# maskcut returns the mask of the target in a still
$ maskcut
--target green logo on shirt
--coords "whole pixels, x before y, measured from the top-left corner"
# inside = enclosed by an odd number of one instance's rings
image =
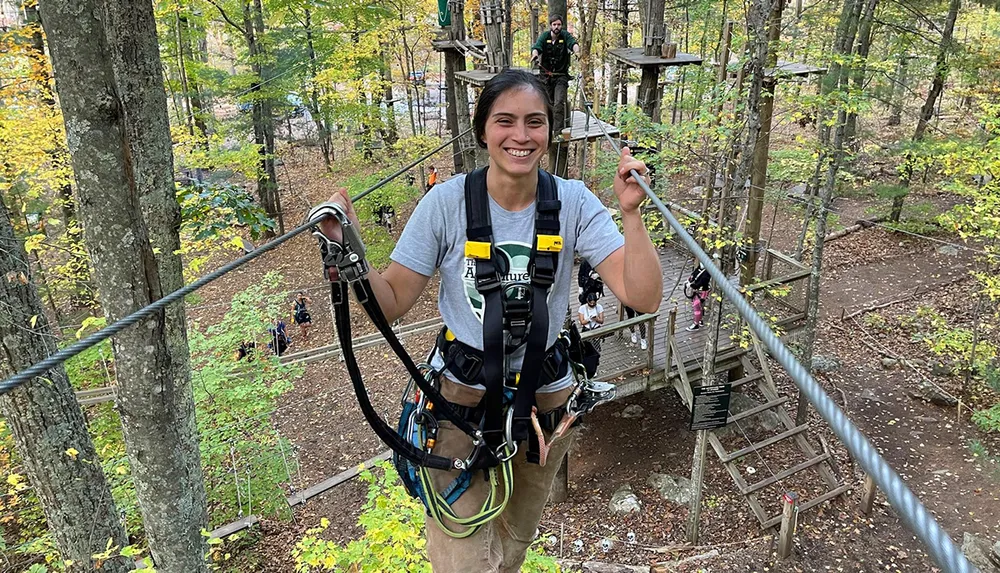
[[[498,243],[496,247],[496,255],[504,260],[496,262],[500,270],[507,269],[506,274],[501,275],[501,283],[504,288],[512,284],[523,284],[527,285],[530,281],[528,270],[531,252],[531,245],[526,243],[510,241]],[[485,301],[476,288],[475,277],[476,266],[475,259],[466,258],[463,279],[465,287],[466,298],[477,320],[482,324],[485,305]]]

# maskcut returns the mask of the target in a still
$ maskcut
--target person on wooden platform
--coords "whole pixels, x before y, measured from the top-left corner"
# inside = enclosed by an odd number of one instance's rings
[[[581,181],[558,178],[538,169],[549,144],[553,113],[541,81],[526,71],[505,70],[487,82],[477,102],[473,123],[476,142],[489,153],[489,166],[439,183],[415,206],[384,271],[369,270],[366,275],[384,322],[391,322],[409,311],[438,273],[438,307],[445,325],[428,357],[426,377],[438,395],[431,410],[405,395],[404,402],[414,416],[404,417],[398,434],[426,455],[442,458],[445,466],[430,467],[397,455],[397,468],[408,490],[428,508],[426,552],[435,573],[517,573],[534,538],[557,471],[577,433],[576,414],[569,418],[570,398],[600,382],[578,382],[569,367],[575,330],[561,335],[571,294],[574,253],[589,261],[615,297],[642,312],[656,312],[662,296],[662,274],[657,253],[642,222],[640,207],[646,196],[630,170],[644,178],[647,168],[624,149],[612,184],[624,227],[621,232],[600,200]],[[330,199],[353,225],[360,226],[345,188]],[[345,234],[340,218],[332,217],[319,223],[324,237],[340,240]],[[441,417],[449,409],[474,431],[462,430],[461,423]]]
[[[553,15],[550,19],[550,29],[540,35],[531,49],[531,61],[539,63],[541,72],[539,76],[544,83],[550,104],[553,106],[553,118],[552,133],[555,138],[566,125],[567,92],[569,81],[570,53],[579,57],[580,47],[575,38],[563,28],[563,19],[561,15]]]

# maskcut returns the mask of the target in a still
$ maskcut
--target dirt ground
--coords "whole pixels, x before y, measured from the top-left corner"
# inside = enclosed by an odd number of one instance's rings
[[[650,472],[689,477],[695,437],[687,428],[689,413],[673,390],[660,390],[607,405],[588,417],[571,457],[569,498],[546,509],[539,532],[551,541],[547,552],[573,559],[649,565],[717,551],[719,555],[674,566],[675,571],[936,571],[925,550],[879,495],[872,516],[861,515],[858,505],[863,474],[819,417],[812,415],[812,443],[821,434],[831,446],[845,482],[855,486],[849,496],[801,515],[792,558],[776,562],[772,532],[762,530],[729,475],[710,451],[706,475],[699,547],[684,547],[687,508],[663,500],[646,482]],[[927,358],[925,346],[888,333],[868,334],[863,322],[840,318],[863,307],[914,293],[912,298],[886,308],[883,313],[913,313],[919,304],[931,304],[956,323],[970,324],[970,310],[960,302],[972,286],[969,281],[953,282],[967,272],[973,256],[961,250],[957,257],[937,252],[935,243],[873,227],[829,244],[823,281],[822,314],[817,353],[837,358],[841,368],[817,378],[959,544],[964,531],[1000,540],[1000,469],[973,456],[967,444],[978,438],[993,452],[1000,451],[1000,440],[981,435],[963,414],[911,398],[907,391],[923,373],[883,367],[877,348],[909,358]],[[293,445],[301,468],[292,485],[297,491],[386,450],[363,421],[342,363],[335,358],[309,364],[273,419]],[[223,301],[267,270],[281,271],[290,290],[311,289],[314,324],[309,345],[297,340],[291,350],[332,343],[333,333],[314,239],[302,235],[283,247],[202,291],[204,302],[191,313],[203,323],[218,319],[226,308],[206,303]],[[343,542],[357,535],[356,518],[366,490],[358,481],[349,481],[299,508],[292,523],[263,520],[257,545],[244,558],[261,572],[292,571],[291,549],[297,539],[324,516],[332,521],[331,534]],[[299,148],[286,159],[283,203],[288,221],[300,221],[309,205],[324,200],[337,183],[336,177],[325,174],[311,149]],[[388,421],[395,418],[404,377],[387,347],[358,352],[375,405]],[[776,215],[768,206],[764,221],[774,220],[771,244],[786,250],[795,243],[800,211],[780,207]],[[628,483],[644,505],[640,513],[612,516],[607,507],[613,492]],[[436,316],[436,284],[432,284],[405,322]],[[845,225],[866,216],[867,203],[844,198],[835,205]],[[417,357],[428,350],[433,334],[404,339],[408,349]],[[754,462],[762,480],[783,454],[779,449]],[[353,318],[357,334],[372,331],[357,308]],[[811,480],[782,484],[808,491],[820,482],[814,473]],[[641,418],[622,417],[624,407],[634,404],[643,408]],[[763,490],[772,511],[782,490]],[[935,379],[957,392],[957,377]],[[794,396],[787,378],[777,376],[780,388]],[[605,539],[613,542],[606,552],[600,545]]]

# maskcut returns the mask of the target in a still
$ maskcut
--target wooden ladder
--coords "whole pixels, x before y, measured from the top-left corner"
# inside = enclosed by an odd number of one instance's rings
[[[747,353],[740,354],[738,358],[745,375],[732,383],[733,390],[756,388],[766,399],[765,403],[735,415],[730,412],[727,422],[733,424],[765,411],[774,411],[781,425],[777,434],[732,452],[726,450],[715,431],[708,431],[708,440],[764,529],[777,526],[781,521],[781,508],[776,498],[777,511],[771,515],[763,508],[757,492],[765,488],[814,467],[824,482],[826,491],[820,495],[799,503],[798,511],[805,511],[848,492],[852,487],[842,483],[835,470],[835,463],[830,452],[817,453],[807,438],[809,423],[797,425],[784,407],[792,398],[780,395],[774,382],[764,353],[757,339],[753,336],[753,351],[761,368],[756,367]],[[748,483],[744,477],[737,462],[744,456],[754,454],[785,440],[792,440],[805,457],[806,461],[781,470],[758,482]],[[671,338],[673,360],[677,365],[678,376],[673,379],[674,387],[690,410],[692,406],[691,382],[697,377],[689,374],[680,360],[675,341]]]

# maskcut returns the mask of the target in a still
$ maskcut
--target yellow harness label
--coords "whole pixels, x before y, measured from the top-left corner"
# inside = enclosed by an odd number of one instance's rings
[[[561,252],[563,245],[563,240],[561,236],[557,235],[537,235],[537,245],[536,247],[538,251],[547,252]]]
[[[482,259],[490,259],[490,249],[491,243],[487,242],[473,241],[467,241],[465,244],[465,255],[467,258]]]

